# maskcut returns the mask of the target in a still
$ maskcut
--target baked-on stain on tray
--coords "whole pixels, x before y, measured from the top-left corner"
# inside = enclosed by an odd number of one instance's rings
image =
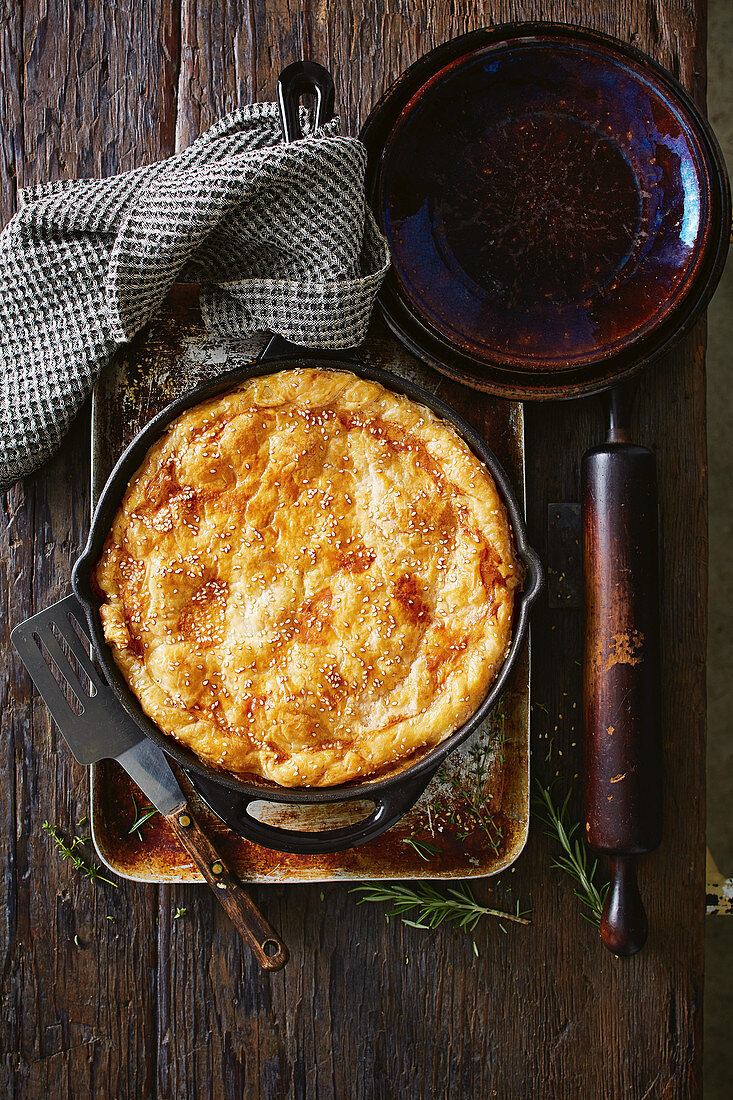
[[[529,823],[529,656],[526,647],[494,712],[469,740],[449,757],[414,808],[388,832],[361,847],[324,855],[292,855],[253,845],[230,830],[193,796],[195,808],[241,879],[253,882],[294,882],[399,878],[466,878],[496,874],[514,861],[524,847]],[[95,502],[115,461],[126,444],[152,416],[178,394],[214,376],[253,361],[266,339],[223,340],[206,335],[201,323],[195,287],[176,287],[156,320],[105,373],[94,394],[92,444],[92,495]],[[92,767],[92,832],[101,860],[120,876],[151,882],[200,881],[200,876],[162,818],[155,814],[134,831],[133,824],[150,807],[116,762],[106,761]],[[485,398],[486,437],[523,499],[523,423],[521,406]],[[336,828],[370,812],[371,803],[309,806],[265,805],[256,811],[268,824],[302,828]],[[441,386],[440,379],[378,331],[358,351],[365,361],[414,379],[433,391]]]

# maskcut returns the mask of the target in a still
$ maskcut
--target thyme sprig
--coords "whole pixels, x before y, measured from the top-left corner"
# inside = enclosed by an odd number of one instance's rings
[[[501,826],[492,808],[492,794],[488,783],[490,768],[494,761],[503,764],[506,741],[505,714],[501,711],[495,717],[496,725],[487,739],[478,738],[472,745],[468,753],[469,760],[467,770],[463,774],[449,773],[448,780],[459,801],[457,805],[451,806],[438,799],[432,803],[436,816],[455,828],[457,839],[464,840],[477,830],[483,833],[494,851],[499,852],[503,835]]]
[[[467,883],[460,883],[449,888],[443,893],[428,884],[405,885],[400,883],[361,884],[349,891],[361,894],[358,904],[369,902],[387,903],[391,905],[386,917],[399,916],[405,925],[423,930],[434,929],[444,922],[467,932],[472,932],[483,917],[492,916],[523,925],[530,925],[529,914],[522,912],[518,901],[515,912],[507,912],[479,904]],[[409,919],[404,914],[417,909],[416,920]]]
[[[93,882],[97,880],[103,881],[116,888],[118,884],[101,873],[101,868],[99,864],[88,862],[78,850],[89,838],[76,835],[73,836],[71,843],[68,843],[58,830],[46,820],[43,825],[43,831],[49,836],[56,846],[64,859],[70,859],[76,869],[80,871]]]
[[[598,861],[589,862],[589,852],[582,840],[575,835],[580,826],[578,822],[569,823],[568,803],[572,792],[568,791],[560,807],[555,807],[551,789],[546,789],[538,782],[536,786],[537,802],[549,836],[560,844],[563,852],[553,860],[552,866],[568,874],[577,884],[575,894],[587,911],[582,913],[583,917],[596,927],[600,926],[600,921],[609,887],[608,883],[596,884]]]

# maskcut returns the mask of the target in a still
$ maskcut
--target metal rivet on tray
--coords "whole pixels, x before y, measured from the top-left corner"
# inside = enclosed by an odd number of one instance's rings
[[[212,874],[216,875],[220,875],[224,872],[224,868],[223,864],[219,861],[215,861],[211,866],[211,870]]]
[[[181,826],[185,828],[189,827],[191,825],[192,821],[191,817],[186,813],[182,813],[178,818],[178,821]]]

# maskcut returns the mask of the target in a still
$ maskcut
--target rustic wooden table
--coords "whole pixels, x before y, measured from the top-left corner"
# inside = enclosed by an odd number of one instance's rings
[[[476,958],[469,938],[444,928],[430,934],[385,919],[380,906],[358,905],[342,886],[258,888],[256,898],[289,943],[293,957],[285,972],[265,977],[205,889],[92,884],[59,859],[41,830],[45,819],[71,830],[88,812],[88,775],[71,761],[8,642],[12,625],[67,593],[71,566],[87,533],[89,514],[89,414],[82,414],[55,460],[4,497],[0,535],[0,646],[2,650],[0,830],[4,861],[2,1094],[11,1097],[349,1097],[686,1097],[700,1094],[703,963],[706,572],[705,329],[702,323],[679,350],[644,376],[635,407],[635,438],[656,449],[660,471],[663,544],[662,698],[666,761],[666,827],[663,848],[641,862],[641,879],[652,927],[648,948],[630,961],[611,958],[580,914],[570,883],[551,868],[551,844],[536,825],[510,884],[533,913],[533,925],[503,933],[494,922],[478,926]],[[119,172],[170,154],[234,105],[271,97],[279,68],[298,57],[314,57],[332,68],[345,127],[353,134],[383,88],[417,56],[448,38],[487,23],[542,16],[586,24],[635,43],[667,65],[702,103],[705,89],[705,0],[432,0],[290,4],[287,0],[128,0],[112,4],[97,0],[10,0],[0,8],[2,223],[14,213],[19,188],[38,181]],[[580,687],[581,623],[577,612],[549,610],[545,600],[534,619],[533,768],[545,782],[558,772],[563,790],[580,768],[575,702]],[[601,405],[591,401],[527,408],[529,523],[534,546],[545,546],[547,502],[577,499],[578,456],[601,433]],[[554,737],[555,754],[546,762],[547,731]]]

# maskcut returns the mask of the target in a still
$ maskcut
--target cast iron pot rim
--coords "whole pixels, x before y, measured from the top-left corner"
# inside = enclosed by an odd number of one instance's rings
[[[441,372],[479,390],[514,400],[548,400],[569,399],[596,394],[660,359],[690,331],[710,301],[721,276],[730,243],[731,211],[730,185],[724,158],[709,122],[682,84],[662,65],[645,52],[613,36],[581,26],[548,21],[516,21],[478,29],[449,40],[420,57],[389,86],[371,110],[359,134],[368,151],[367,189],[371,201],[379,176],[375,162],[407,101],[433,76],[453,60],[506,40],[527,38],[567,39],[599,45],[646,68],[675,97],[688,115],[707,161],[710,175],[710,221],[708,242],[699,272],[668,317],[637,343],[620,353],[574,369],[523,371],[472,356],[449,342],[409,306],[389,273],[377,300],[389,328],[412,353]]]
[[[72,587],[85,612],[95,653],[118,701],[146,735],[186,771],[215,782],[223,788],[239,792],[250,799],[293,804],[314,804],[369,799],[425,776],[431,777],[446,757],[473,732],[493,708],[515,664],[528,629],[530,609],[544,584],[540,559],[528,543],[524,519],[505,471],[483,439],[455,410],[418,384],[383,370],[366,365],[354,355],[296,349],[268,354],[281,340],[275,336],[255,363],[229,371],[176,399],[154,416],[126,447],[109,476],[93,514],[88,541],[72,572]],[[525,569],[524,585],[515,604],[513,633],[508,654],[482,702],[469,720],[415,763],[390,776],[370,782],[324,787],[296,788],[254,784],[220,772],[206,765],[200,758],[165,734],[144,712],[115,663],[104,637],[99,610],[101,601],[92,587],[91,576],[129,483],[151,447],[173,420],[190,408],[254,378],[303,365],[302,361],[323,369],[346,370],[412,398],[451,423],[492,474],[509,516],[516,552]]]

